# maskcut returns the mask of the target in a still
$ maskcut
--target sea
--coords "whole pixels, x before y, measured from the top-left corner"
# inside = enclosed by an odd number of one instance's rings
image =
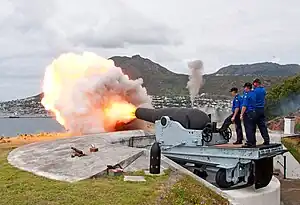
[[[11,118],[3,117],[0,112],[0,137],[2,136],[9,137],[16,136],[20,134],[32,134],[44,132],[63,132],[65,131],[64,127],[59,124],[55,119],[42,117],[29,117]],[[209,110],[205,109],[205,110],[202,109],[204,112],[213,114],[212,115],[212,120],[218,122],[218,124],[222,122],[229,114],[228,112],[217,112],[216,113],[214,109]]]
[[[61,132],[65,131],[63,127],[55,120],[51,118],[29,118],[31,117],[25,118],[6,118],[0,117],[0,137],[3,136],[11,137],[16,136],[19,134],[32,134],[44,132]]]

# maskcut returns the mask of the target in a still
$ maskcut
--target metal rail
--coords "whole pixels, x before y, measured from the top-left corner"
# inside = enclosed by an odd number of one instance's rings
[[[283,156],[283,165],[278,159],[277,162],[278,164],[283,167],[283,176],[285,180],[286,178],[286,156]]]

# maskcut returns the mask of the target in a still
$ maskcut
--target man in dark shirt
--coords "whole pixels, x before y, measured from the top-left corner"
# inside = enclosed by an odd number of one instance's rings
[[[268,145],[270,141],[268,132],[265,120],[265,115],[264,111],[265,101],[266,92],[265,88],[261,85],[261,83],[260,79],[255,79],[253,82],[254,91],[256,95],[256,118],[255,122],[259,129],[262,136],[264,140],[264,145]]]
[[[237,141],[232,144],[242,144],[243,138],[243,134],[241,122],[240,118],[241,106],[242,102],[242,98],[238,93],[238,88],[234,87],[230,89],[230,91],[233,97],[234,97],[232,103],[232,114],[227,117],[224,121],[223,125],[222,126],[219,130],[220,132],[225,131],[233,122],[235,125],[237,137]]]
[[[246,135],[247,141],[243,147],[247,147],[251,148],[256,146],[256,138],[255,134],[256,134],[255,116],[256,96],[254,91],[252,91],[252,84],[248,82],[244,84],[244,91],[242,107],[240,118],[242,121],[243,119]]]

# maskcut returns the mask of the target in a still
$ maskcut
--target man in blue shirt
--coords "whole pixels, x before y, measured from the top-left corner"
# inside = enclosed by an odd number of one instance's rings
[[[230,91],[233,97],[234,97],[232,103],[232,114],[227,117],[224,121],[223,125],[222,126],[219,130],[220,132],[225,131],[233,122],[235,125],[237,137],[237,141],[232,144],[242,144],[243,138],[243,134],[241,122],[240,117],[241,110],[242,98],[238,93],[238,88],[234,87],[230,89]]]
[[[256,94],[256,125],[257,125],[264,140],[264,145],[268,145],[270,141],[269,135],[266,124],[265,120],[265,116],[264,109],[266,92],[265,88],[261,85],[261,83],[260,79],[255,79],[253,82],[254,91]]]
[[[255,111],[256,105],[256,97],[255,93],[252,89],[252,84],[248,82],[244,84],[244,91],[242,106],[240,117],[241,121],[242,119],[244,124],[246,135],[247,141],[245,145],[242,147],[247,147],[251,148],[256,146],[256,135],[255,137],[256,131],[256,126],[255,121],[256,115]]]

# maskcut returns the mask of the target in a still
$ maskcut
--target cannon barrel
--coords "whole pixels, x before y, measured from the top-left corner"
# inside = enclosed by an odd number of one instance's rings
[[[189,129],[202,130],[208,124],[206,123],[210,123],[210,119],[208,115],[204,112],[200,110],[191,108],[165,108],[157,109],[141,108],[137,108],[135,114],[136,118],[140,119],[145,121],[154,123],[157,120],[161,120],[159,119],[163,116],[167,116],[171,119],[180,123],[184,128]]]

